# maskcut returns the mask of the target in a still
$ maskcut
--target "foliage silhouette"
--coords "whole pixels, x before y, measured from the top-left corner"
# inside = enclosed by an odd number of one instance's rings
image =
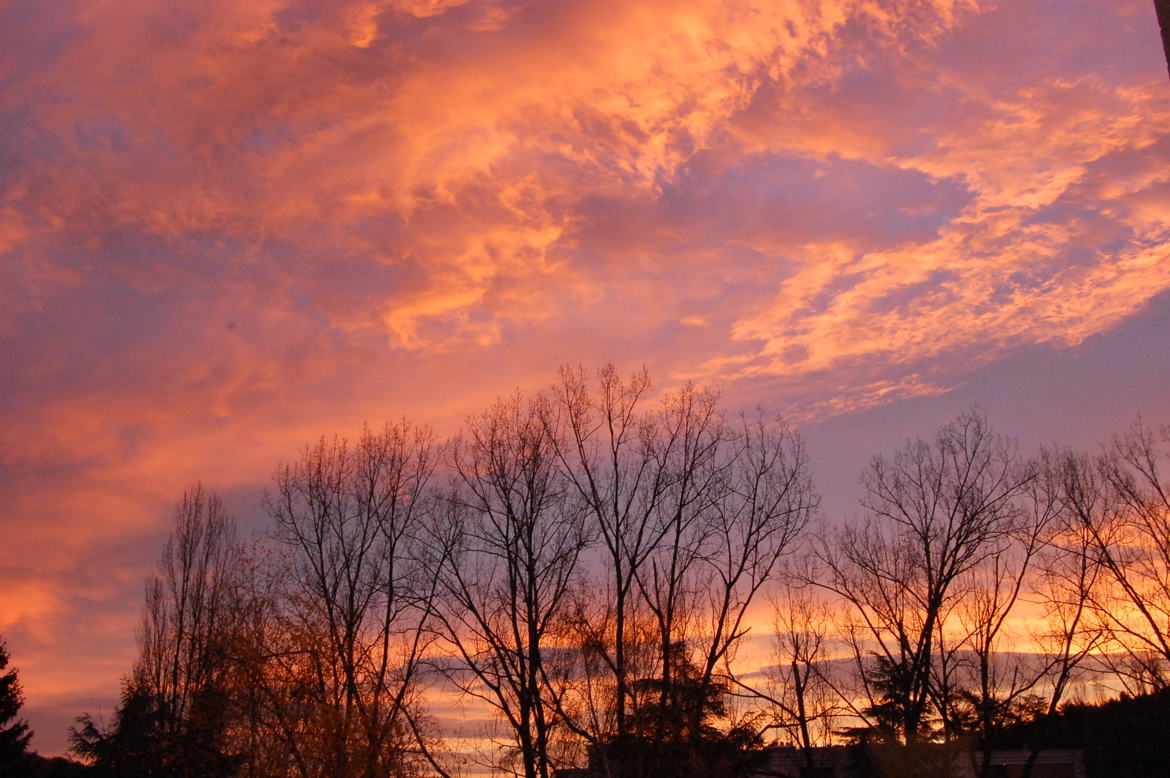
[[[0,771],[12,768],[22,762],[27,753],[27,746],[32,734],[26,722],[16,718],[23,704],[23,694],[15,669],[7,670],[9,659],[6,643],[0,638]]]
[[[727,686],[705,682],[699,669],[687,656],[685,644],[676,643],[671,646],[674,672],[667,689],[660,677],[640,679],[631,684],[635,699],[643,701],[631,710],[629,732],[609,739],[601,745],[593,761],[605,761],[612,774],[628,778],[675,778],[686,775],[700,775],[712,778],[735,778],[753,775],[762,762],[762,740],[755,730],[746,726],[731,726],[723,730],[716,724],[727,717]]]

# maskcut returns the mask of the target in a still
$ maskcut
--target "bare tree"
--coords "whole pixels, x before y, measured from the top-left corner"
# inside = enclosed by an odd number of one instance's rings
[[[287,550],[288,568],[282,579],[276,615],[282,640],[265,658],[281,670],[271,678],[291,685],[281,690],[302,702],[274,710],[295,717],[280,723],[295,743],[298,771],[307,776],[361,776],[373,778],[414,774],[421,761],[412,725],[423,656],[428,645],[437,576],[424,562],[420,533],[427,504],[426,487],[435,467],[431,434],[402,422],[374,432],[366,428],[354,445],[343,438],[323,439],[304,450],[300,461],[277,469],[275,492],[266,498],[266,506],[276,525],[275,537]]]
[[[637,762],[650,752],[632,746],[633,740],[677,742],[705,731],[699,723],[710,715],[734,680],[730,669],[737,647],[748,633],[747,612],[810,517],[817,503],[800,437],[780,421],[760,416],[729,421],[720,409],[718,394],[689,384],[651,404],[646,401],[650,381],[643,371],[624,380],[609,366],[600,372],[593,387],[582,370],[564,369],[554,393],[566,420],[558,454],[564,472],[582,501],[599,539],[592,564],[594,602],[578,604],[576,624],[583,653],[578,686],[562,699],[560,709],[568,727],[590,743],[604,770],[613,774],[640,775],[644,764],[611,764],[610,756]],[[600,604],[595,596],[602,591],[608,595]]]
[[[771,706],[771,726],[783,730],[790,741],[798,746],[804,755],[806,767],[814,767],[814,748],[832,743],[834,724],[848,709],[838,684],[833,677],[831,647],[835,629],[833,607],[825,601],[815,597],[811,588],[797,584],[799,576],[795,575],[783,582],[781,592],[772,601],[775,662],[769,670],[766,692],[752,689]]]
[[[225,717],[228,705],[229,643],[234,627],[234,596],[240,552],[234,519],[229,516],[219,498],[198,484],[184,493],[174,512],[174,529],[165,544],[156,572],[148,577],[138,660],[131,683],[139,693],[154,699],[162,738],[176,745],[170,769],[178,773],[198,767],[204,771],[223,770],[224,750]]]
[[[1054,716],[1087,659],[1103,647],[1106,633],[1095,612],[1093,597],[1102,573],[1093,549],[1091,528],[1106,504],[1107,493],[1095,462],[1088,457],[1065,450],[1047,450],[1042,453],[1037,465],[1036,493],[1042,496],[1037,500],[1053,510],[1044,532],[1044,542],[1035,560],[1035,575],[1030,583],[1031,595],[1045,612],[1030,636],[1042,653],[1043,667],[1036,685],[1044,691],[1037,721],[1041,731]],[[1042,739],[1033,744],[1024,772],[1024,778],[1030,777],[1041,747]]]
[[[670,709],[675,696],[674,663],[690,661],[688,640],[696,630],[696,606],[703,600],[705,587],[696,581],[714,539],[715,522],[711,514],[717,511],[729,476],[727,425],[718,408],[718,395],[687,384],[676,394],[666,396],[659,411],[647,418],[650,464],[664,488],[651,508],[648,550],[643,564],[631,566],[636,590],[653,619],[657,641],[657,704],[662,711]],[[645,733],[660,738],[677,737],[678,732],[695,723],[664,716],[653,718],[657,726],[671,728],[671,732]],[[710,681],[709,673],[700,683]]]
[[[826,571],[819,584],[843,598],[855,620],[846,634],[851,635],[860,670],[869,682],[870,716],[894,738],[909,745],[934,736],[928,725],[930,712],[940,715],[947,702],[945,667],[939,672],[940,641],[951,639],[949,619],[960,595],[963,576],[986,561],[1013,526],[1014,503],[1029,482],[1030,474],[1018,467],[1014,444],[994,435],[982,414],[972,409],[940,429],[933,441],[914,440],[891,458],[875,457],[865,476],[864,519],[816,542],[816,552]],[[863,659],[868,655],[876,656],[877,671]],[[942,650],[958,650],[953,642]]]
[[[803,442],[797,433],[780,420],[768,421],[761,412],[754,420],[743,416],[727,434],[718,472],[720,477],[715,499],[704,513],[708,539],[703,545],[696,589],[706,584],[706,594],[695,607],[698,628],[689,641],[696,646],[703,686],[733,683],[734,675],[731,665],[741,640],[751,631],[747,613],[764,586],[781,574],[780,561],[792,551],[799,533],[807,526],[819,501],[810,476]]]
[[[588,721],[565,720],[576,732],[597,746],[606,736],[625,737],[630,731],[628,719],[636,659],[642,651],[644,635],[639,634],[638,576],[671,525],[660,522],[660,508],[676,475],[662,465],[672,458],[658,438],[661,430],[644,408],[651,381],[644,370],[623,380],[611,365],[598,372],[596,388],[592,389],[584,369],[563,368],[553,395],[564,418],[564,435],[558,440],[557,457],[569,482],[584,504],[590,523],[600,539],[599,562],[604,577],[594,587],[605,594],[603,610],[583,606],[579,611],[588,616],[577,621],[588,658],[606,669],[613,683],[589,686],[590,693],[612,698],[612,728],[598,700],[591,697],[575,707],[590,712]]]
[[[443,593],[438,615],[444,639],[456,658],[447,673],[464,694],[483,700],[499,712],[511,735],[517,767],[497,766],[531,778],[548,778],[554,767],[551,746],[557,721],[555,704],[556,682],[548,656],[560,649],[554,632],[566,609],[579,558],[588,540],[579,496],[562,477],[556,452],[559,422],[555,407],[542,395],[527,401],[516,395],[468,421],[464,434],[451,445],[451,468],[455,476],[444,519],[436,524],[434,540]]]
[[[1098,459],[1098,467],[1109,493],[1101,510],[1081,513],[1081,522],[1103,574],[1093,600],[1108,630],[1114,647],[1124,653],[1127,660],[1112,667],[1136,691],[1160,690],[1170,685],[1170,482],[1161,470],[1170,456],[1170,425],[1156,432],[1138,420],[1123,434],[1115,437],[1105,454]]]
[[[1029,463],[1021,473],[1028,476],[1028,486],[1017,498],[1008,531],[990,543],[986,558],[965,575],[964,595],[956,608],[962,636],[958,643],[969,650],[969,658],[962,655],[961,664],[970,664],[958,696],[958,714],[971,720],[958,723],[957,730],[969,730],[979,735],[980,757],[977,767],[980,775],[989,775],[992,750],[1003,728],[1041,713],[1038,687],[1069,655],[1063,652],[1038,659],[1005,650],[1003,646],[1016,644],[1020,636],[1010,631],[1009,620],[1030,592],[1037,588],[1033,583],[1060,509],[1060,492],[1041,464]]]
[[[157,569],[147,578],[138,656],[132,674],[124,680],[122,700],[110,725],[102,726],[86,713],[71,734],[74,752],[113,774],[188,776],[226,776],[232,774],[236,744],[230,741],[231,647],[235,630],[235,594],[238,582],[240,550],[235,537],[235,523],[216,496],[197,485],[184,493],[174,512],[174,527],[166,542]]]

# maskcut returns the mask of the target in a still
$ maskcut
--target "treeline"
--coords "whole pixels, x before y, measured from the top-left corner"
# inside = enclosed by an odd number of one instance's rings
[[[548,391],[500,400],[443,443],[404,420],[356,439],[324,438],[278,469],[264,503],[269,531],[243,542],[217,496],[197,486],[182,497],[156,573],[148,580],[139,656],[112,722],[81,718],[74,749],[108,776],[368,776],[457,775],[462,755],[444,741],[434,697],[450,693],[494,711],[497,728],[480,754],[496,772],[542,778],[573,766],[609,776],[751,775],[763,744],[777,738],[805,750],[845,740],[870,744],[889,775],[940,775],[935,743],[996,748],[1012,726],[1054,717],[1083,673],[1105,673],[1136,694],[1166,687],[1170,647],[1170,489],[1159,471],[1170,435],[1138,424],[1093,456],[1055,448],[1026,459],[975,410],[869,465],[860,517],[845,522],[822,519],[802,439],[778,418],[725,414],[715,393],[690,385],[653,402],[645,372],[624,377],[610,367],[593,374],[566,368]],[[774,616],[774,657],[768,677],[745,672],[736,656],[768,610]]]
[[[1170,728],[1170,690],[1165,688],[1135,697],[1123,692],[1119,697],[1096,704],[1069,701],[1055,716],[1039,717],[1014,724],[1004,732],[1005,744],[1018,748],[1028,748],[1032,743],[1041,742],[1049,748],[1082,750],[1086,775],[1093,777],[1157,778],[1165,775],[1170,764],[1170,742],[1166,739]]]

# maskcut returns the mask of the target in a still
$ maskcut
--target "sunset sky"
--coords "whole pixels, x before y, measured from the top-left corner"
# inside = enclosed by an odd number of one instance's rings
[[[722,388],[727,408],[771,408],[796,422],[807,437],[828,518],[851,512],[864,462],[979,402],[997,427],[1030,448],[1055,440],[1089,449],[1142,414],[1151,423],[1170,423],[1170,85],[1151,0],[201,0],[0,0],[0,567],[0,625],[25,688],[34,749],[59,754],[73,716],[110,710],[132,661],[144,577],[154,564],[177,497],[195,480],[220,493],[249,530],[264,525],[258,499],[276,466],[312,438],[404,416],[447,433],[497,395],[548,385],[560,364],[647,366],[662,390],[691,379]]]

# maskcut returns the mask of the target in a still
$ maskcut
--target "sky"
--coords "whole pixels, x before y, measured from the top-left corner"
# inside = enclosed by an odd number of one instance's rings
[[[180,493],[197,480],[222,495],[247,528],[262,526],[259,498],[275,467],[314,438],[404,416],[446,433],[498,395],[547,386],[563,363],[648,369],[663,391],[689,380],[721,388],[728,409],[764,407],[795,421],[807,439],[828,518],[853,511],[865,461],[979,403],[997,428],[1030,448],[1055,440],[1088,449],[1136,418],[1170,423],[1170,81],[1150,0],[324,0],[0,0],[0,627],[24,686],[34,749],[59,754],[74,715],[110,710],[132,662],[144,577],[154,565]]]

